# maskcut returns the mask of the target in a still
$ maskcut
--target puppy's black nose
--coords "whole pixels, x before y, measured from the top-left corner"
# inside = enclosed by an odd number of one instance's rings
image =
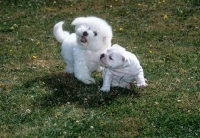
[[[104,54],[101,54],[100,58],[101,60],[104,56]]]
[[[83,33],[83,36],[87,36],[88,34],[85,30]]]

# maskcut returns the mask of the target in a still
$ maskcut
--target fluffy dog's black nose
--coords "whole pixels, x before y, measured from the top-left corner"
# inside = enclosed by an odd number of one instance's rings
[[[83,36],[87,36],[88,34],[85,30],[83,33]]]
[[[104,56],[104,54],[101,54],[100,58],[101,60]]]

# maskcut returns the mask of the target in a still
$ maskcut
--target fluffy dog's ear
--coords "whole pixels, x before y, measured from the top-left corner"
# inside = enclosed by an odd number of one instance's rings
[[[85,17],[79,17],[77,18],[73,21],[71,25],[76,26],[86,24],[87,22]]]
[[[123,67],[126,67],[130,65],[131,64],[129,59],[125,58],[127,57],[122,56],[122,60],[124,64],[123,63]]]

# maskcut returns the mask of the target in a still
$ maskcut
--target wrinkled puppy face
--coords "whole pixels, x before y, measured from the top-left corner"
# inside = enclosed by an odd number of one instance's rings
[[[77,42],[80,44],[81,48],[88,49],[93,48],[91,47],[90,46],[92,42],[93,44],[93,41],[97,41],[98,37],[98,32],[96,30],[92,30],[92,28],[86,25],[78,25],[80,26],[76,26],[76,32],[77,38]]]
[[[128,59],[126,59],[122,52],[118,51],[120,50],[114,49],[110,48],[112,49],[108,49],[107,52],[100,55],[100,62],[102,66],[112,69],[125,68],[123,67],[129,66],[130,63],[129,63]]]

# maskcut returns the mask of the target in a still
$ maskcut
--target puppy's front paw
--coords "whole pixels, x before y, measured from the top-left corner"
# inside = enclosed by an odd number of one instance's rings
[[[141,84],[137,84],[137,87],[143,89],[149,85],[147,83],[143,83]]]
[[[100,90],[104,92],[109,92],[110,90],[110,88],[108,87],[101,87],[101,89]]]

